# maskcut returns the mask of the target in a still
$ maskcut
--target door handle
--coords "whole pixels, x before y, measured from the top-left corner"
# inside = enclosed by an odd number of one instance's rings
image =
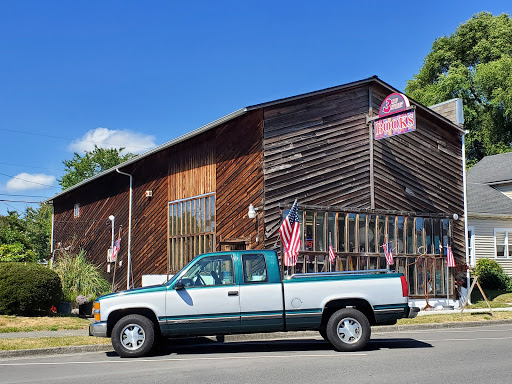
[[[239,292],[237,291],[228,291],[228,296],[238,296]]]

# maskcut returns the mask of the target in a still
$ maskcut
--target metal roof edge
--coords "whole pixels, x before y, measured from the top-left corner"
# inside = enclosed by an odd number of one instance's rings
[[[90,182],[115,171],[116,169],[125,167],[153,154],[200,134],[221,124],[229,121],[246,113],[249,110],[246,108],[242,108],[200,127],[177,138],[167,142],[124,162],[97,174],[74,185],[42,202],[45,203],[51,203],[54,199],[59,197]]]
[[[246,107],[248,111],[285,103],[298,100],[309,97],[314,96],[345,89],[357,86],[364,84],[369,83],[375,80],[379,80],[375,74],[374,76],[364,79],[340,85],[310,92],[305,93],[289,97],[279,99],[268,102],[261,103]]]

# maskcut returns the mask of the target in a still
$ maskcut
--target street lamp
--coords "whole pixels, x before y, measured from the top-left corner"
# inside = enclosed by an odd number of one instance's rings
[[[250,219],[252,219],[256,218],[257,225],[257,229],[256,242],[257,244],[259,241],[259,217],[257,217],[257,209],[251,204],[250,203],[247,215]]]

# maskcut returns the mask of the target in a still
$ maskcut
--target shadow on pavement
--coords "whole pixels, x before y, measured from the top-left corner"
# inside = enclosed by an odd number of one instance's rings
[[[220,343],[207,338],[195,338],[191,339],[174,339],[163,341],[158,345],[150,356],[194,355],[239,353],[262,352],[286,352],[325,351],[333,351],[332,345],[324,340],[312,339],[293,339],[232,342]],[[414,339],[406,338],[400,339],[372,339],[363,351],[373,351],[383,349],[399,349],[422,348],[430,348],[432,345]],[[110,357],[119,356],[114,352],[107,352],[106,355]]]

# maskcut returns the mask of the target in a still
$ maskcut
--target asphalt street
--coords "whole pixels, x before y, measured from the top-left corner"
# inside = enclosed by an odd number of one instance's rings
[[[512,383],[512,324],[502,324],[477,327],[373,333],[371,341],[366,350],[356,353],[342,353],[333,351],[330,345],[318,337],[307,336],[302,338],[267,340],[263,341],[217,343],[204,339],[173,341],[161,346],[153,356],[136,359],[123,359],[113,352],[101,352],[33,358],[0,360],[1,383],[173,383],[323,383],[424,383],[433,384],[451,382],[478,383]]]

